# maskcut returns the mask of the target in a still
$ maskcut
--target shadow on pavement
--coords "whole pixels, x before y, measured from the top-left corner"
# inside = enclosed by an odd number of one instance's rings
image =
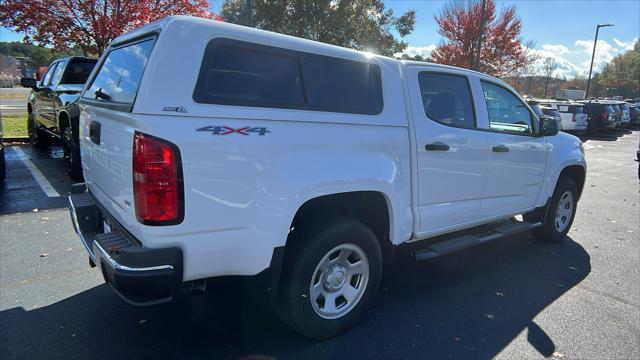
[[[0,215],[6,215],[15,213],[46,210],[62,208],[67,207],[67,196],[73,181],[67,176],[64,164],[62,147],[53,145],[44,150],[37,150],[28,145],[11,145],[5,149],[6,178],[4,184],[0,184]],[[59,197],[48,197],[43,191],[38,183],[21,158],[21,154],[15,151],[14,147],[20,149],[26,158],[30,160],[43,175],[53,188],[59,193]]]
[[[507,238],[475,249],[423,263],[416,263],[405,253],[399,253],[394,264],[387,266],[374,308],[359,326],[338,338],[322,342],[308,341],[289,330],[266,305],[250,299],[237,279],[220,279],[209,282],[207,295],[187,298],[183,301],[149,308],[135,308],[124,303],[104,284],[44,307],[32,310],[17,307],[0,312],[0,351],[4,358],[231,358],[247,355],[265,355],[282,358],[488,358],[496,355],[520,333],[526,331],[528,341],[542,356],[550,356],[555,350],[554,341],[533,320],[537,314],[586,277],[591,269],[589,256],[583,247],[568,237],[560,244],[549,245],[536,243],[528,234],[513,238]]]

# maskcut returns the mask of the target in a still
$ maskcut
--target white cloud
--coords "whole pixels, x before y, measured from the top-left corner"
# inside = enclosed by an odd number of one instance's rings
[[[539,49],[531,49],[535,54],[539,56],[539,59],[533,66],[536,70],[541,71],[544,59],[548,57],[554,58],[558,66],[554,74],[558,77],[566,76],[567,78],[571,78],[577,75],[588,75],[593,48],[594,40],[576,40],[571,48],[561,44],[542,44]],[[618,39],[614,39],[614,45],[604,40],[598,40],[593,65],[593,72],[599,72],[616,56],[632,48],[638,38],[628,41],[623,41]]]
[[[626,42],[623,41],[616,38],[614,38],[614,41],[618,47],[625,51],[632,50],[635,44],[638,40],[638,38],[636,38],[630,41]]]
[[[549,57],[553,58],[556,62],[557,68],[554,73],[554,76],[571,78],[581,72],[581,68],[565,57],[571,54],[571,50],[563,45],[543,44],[540,49],[532,49],[530,50],[540,58],[532,65],[540,74],[542,71],[543,63],[546,58]]]
[[[432,51],[436,49],[436,45],[429,45],[425,46],[407,46],[407,48],[401,53],[395,55],[399,57],[403,54],[407,54],[407,55],[412,57],[416,55],[419,55],[424,58],[428,57],[431,53]]]
[[[566,46],[562,45],[543,44],[542,46],[542,50],[556,55],[560,55],[568,53],[570,51]]]
[[[593,62],[593,71],[598,72],[615,57],[619,53],[623,51],[615,47],[604,40],[598,40],[596,48],[595,55]],[[586,59],[580,63],[581,67],[584,68],[584,72],[588,73],[589,67],[591,63],[591,54],[592,56],[594,42],[591,40],[577,40],[575,43],[578,53],[583,55],[587,55]]]

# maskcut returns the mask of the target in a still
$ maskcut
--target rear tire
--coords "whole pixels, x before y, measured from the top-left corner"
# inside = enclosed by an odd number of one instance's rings
[[[46,148],[49,144],[49,136],[43,131],[37,128],[35,122],[33,113],[28,113],[28,132],[29,140],[32,146],[36,148],[42,149]]]
[[[319,223],[306,229],[301,229],[288,246],[281,282],[281,290],[278,312],[283,320],[295,331],[307,337],[315,339],[324,339],[333,337],[348,330],[358,323],[372,305],[379,285],[382,272],[382,255],[378,240],[370,228],[360,222],[349,219],[343,219],[328,223]]]
[[[68,175],[75,181],[83,181],[83,176],[80,155],[80,150],[73,135],[73,131],[71,125],[64,129],[63,136],[64,158]]]
[[[578,194],[577,187],[572,179],[565,177],[561,177],[558,181],[556,188],[550,202],[547,215],[542,227],[534,230],[533,234],[540,242],[555,243],[561,242],[569,231],[571,227],[576,214]]]

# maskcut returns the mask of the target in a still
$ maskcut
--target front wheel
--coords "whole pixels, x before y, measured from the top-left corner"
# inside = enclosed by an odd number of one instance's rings
[[[27,127],[30,144],[34,147],[42,149],[47,147],[49,144],[49,139],[48,135],[41,130],[37,128],[34,118],[33,113],[29,113],[27,123],[28,121]]]
[[[321,226],[312,227],[296,236],[287,252],[281,284],[282,288],[279,313],[285,322],[296,331],[305,336],[316,339],[323,339],[335,336],[353,327],[366,313],[372,303],[378,288],[382,271],[382,257],[378,240],[370,228],[358,221],[345,219]]]
[[[545,221],[542,227],[533,231],[534,235],[539,241],[556,243],[561,241],[569,231],[574,220],[577,208],[578,193],[576,184],[570,178],[562,177],[559,180],[551,200]]]

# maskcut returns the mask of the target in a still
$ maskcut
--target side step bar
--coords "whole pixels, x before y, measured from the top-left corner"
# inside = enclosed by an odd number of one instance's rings
[[[509,220],[505,220],[496,223],[479,227],[475,232],[469,233],[451,238],[446,238],[441,241],[436,242],[426,247],[413,250],[412,254],[415,260],[425,260],[452,253],[478,245],[519,233],[529,231],[541,226],[541,223],[532,223],[524,221]]]

